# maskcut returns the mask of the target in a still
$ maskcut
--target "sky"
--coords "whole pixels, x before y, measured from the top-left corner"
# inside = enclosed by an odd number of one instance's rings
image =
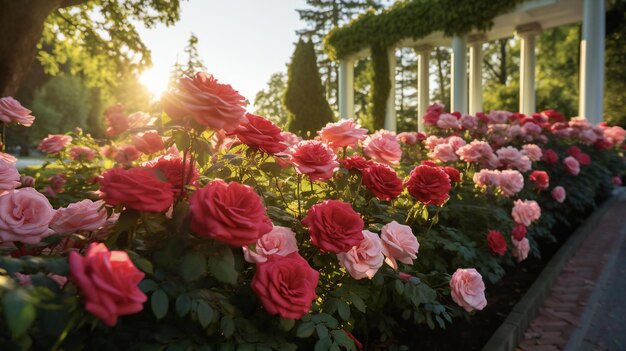
[[[230,84],[252,103],[257,92],[265,87],[272,73],[288,70],[286,66],[293,52],[297,36],[295,31],[306,26],[299,18],[296,9],[305,8],[305,0],[190,0],[181,2],[181,18],[172,28],[160,25],[152,29],[138,28],[142,40],[152,52],[153,67],[144,72],[140,79],[157,98],[166,87],[170,72],[179,55],[182,62],[185,57],[183,50],[191,33],[195,34],[199,40],[198,47],[200,56],[206,67],[221,83]]]

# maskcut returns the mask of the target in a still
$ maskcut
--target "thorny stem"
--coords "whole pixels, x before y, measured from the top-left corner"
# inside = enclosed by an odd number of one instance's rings
[[[298,174],[297,189],[297,193],[298,211],[298,218],[301,218],[302,214],[301,207],[301,196],[300,192],[302,175],[300,174]]]

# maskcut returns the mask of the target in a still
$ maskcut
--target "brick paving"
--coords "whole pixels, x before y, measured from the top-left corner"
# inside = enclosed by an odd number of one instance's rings
[[[574,329],[578,326],[589,299],[616,243],[622,242],[626,223],[624,216],[626,212],[626,199],[622,192],[615,205],[608,209],[574,255],[569,260],[559,275],[535,318],[526,331],[516,351],[556,351],[563,350],[568,343]],[[587,350],[605,350],[604,348],[595,348],[600,339],[607,337],[607,329],[602,329],[598,323],[597,331],[592,337],[585,337],[585,342],[589,344]],[[623,290],[616,291],[612,301],[619,301],[626,308],[626,301]],[[606,350],[626,350],[626,344],[614,348],[607,348]],[[622,289],[626,287],[625,279],[621,279],[623,283],[614,289]],[[626,325],[626,316],[620,315],[622,327]],[[622,260],[626,265],[626,250],[623,250],[625,256]],[[597,319],[603,320],[600,314]],[[599,308],[596,312],[601,313]]]

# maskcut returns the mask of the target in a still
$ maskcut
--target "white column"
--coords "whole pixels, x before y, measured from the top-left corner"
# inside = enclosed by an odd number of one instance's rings
[[[604,0],[584,0],[582,34],[580,55],[580,82],[579,115],[586,118],[589,122],[595,124],[601,122],[603,118],[604,76],[604,53],[605,45],[604,41],[605,33],[605,4]]]
[[[487,40],[485,34],[477,34],[468,37],[469,44],[469,68],[469,113],[474,114],[483,110],[483,105],[482,72],[482,62],[483,58],[482,47],[483,42]]]
[[[536,61],[535,52],[535,37],[541,30],[539,23],[529,23],[516,27],[516,35],[521,38],[520,65],[520,83],[519,112],[529,115],[535,112],[536,108],[535,75],[535,65]]]
[[[451,105],[450,112],[455,112],[468,113],[467,102],[467,50],[465,38],[455,35],[452,39],[452,54]]]
[[[426,113],[430,101],[429,78],[429,61],[430,53],[432,50],[432,46],[428,45],[424,45],[414,48],[418,56],[418,72],[417,81],[418,103],[418,131],[423,132],[425,131],[425,127],[422,118]]]
[[[386,104],[385,121],[384,126],[386,130],[393,131],[395,132],[397,128],[396,118],[395,97],[395,90],[396,80],[395,73],[396,63],[395,48],[391,47],[388,51],[389,73],[390,85],[390,89]]]
[[[354,117],[354,60],[345,58],[340,61],[339,68],[339,75],[338,79],[339,91],[338,98],[339,114],[341,119],[355,118]]]

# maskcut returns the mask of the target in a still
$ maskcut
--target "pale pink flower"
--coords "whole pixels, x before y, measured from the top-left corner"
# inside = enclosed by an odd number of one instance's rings
[[[272,230],[259,238],[256,243],[255,251],[252,251],[249,247],[245,246],[243,248],[244,257],[247,262],[253,263],[266,262],[268,256],[273,255],[286,256],[294,252],[298,252],[298,248],[297,244],[296,235],[290,228],[279,226],[274,226]]]
[[[538,145],[532,144],[526,144],[522,146],[522,154],[526,156],[533,162],[535,162],[540,161],[543,155],[542,150]]]
[[[513,114],[512,112],[499,110],[491,110],[488,116],[490,123],[495,124],[502,124],[507,122],[510,116],[514,115]]]
[[[458,150],[460,148],[466,145],[467,143],[464,139],[458,136],[451,136],[449,137],[448,137],[446,142],[453,147],[454,151]]]
[[[526,122],[522,127],[522,129],[525,135],[537,135],[541,133],[542,129],[540,126],[535,123],[531,122]]]
[[[13,163],[15,164],[17,161],[17,159],[13,156],[7,153],[1,152],[0,153],[0,160],[3,160],[8,162]]]
[[[580,171],[580,164],[578,160],[572,156],[567,156],[562,162],[567,171],[573,175],[578,175]]]
[[[474,182],[477,187],[497,187],[500,183],[500,174],[501,172],[497,170],[481,169],[480,171],[474,174],[473,179]]]
[[[383,242],[383,252],[387,258],[386,258],[385,262],[396,271],[398,267],[397,261],[407,264],[412,265],[414,258],[415,260],[420,246],[410,227],[406,225],[402,225],[395,221],[393,221],[383,226],[381,233],[381,238]]]
[[[6,160],[0,158],[0,193],[7,190],[11,190],[17,188],[21,185],[19,172],[18,172],[15,164]]]
[[[294,166],[298,174],[303,174],[308,175],[311,181],[324,181],[332,178],[335,170],[339,167],[339,163],[337,157],[327,145],[317,140],[302,141],[289,149],[290,161]]]
[[[522,156],[518,161],[510,165],[512,168],[516,168],[518,170],[523,173],[527,172],[532,169],[532,163],[528,156]]]
[[[478,162],[490,159],[495,156],[492,149],[490,145],[484,141],[474,140],[470,144],[460,147],[456,152],[460,157],[460,159],[466,162]]]
[[[478,124],[478,118],[475,116],[465,114],[461,116],[460,121],[462,128],[467,129],[465,130],[473,131],[477,128]]]
[[[598,138],[598,135],[591,129],[585,129],[580,132],[579,137],[581,141],[585,144],[590,145],[596,142]]]
[[[521,224],[527,227],[534,221],[539,219],[541,215],[541,210],[537,202],[533,200],[523,200],[519,199],[514,202],[514,206],[512,210],[512,216],[516,224]]]
[[[81,146],[75,146],[70,149],[70,157],[72,160],[81,161],[89,161],[93,159],[94,159],[97,154],[97,151],[87,147]]]
[[[615,126],[611,127],[608,127],[604,129],[604,137],[608,139],[611,142],[616,145],[619,145],[623,143],[626,138],[626,130],[619,126]]]
[[[58,233],[63,234],[67,234],[80,231],[84,231],[89,232],[97,230],[105,224],[107,220],[107,212],[103,207],[104,203],[102,200],[94,201],[85,198],[84,200],[68,205],[67,208],[59,208],[56,212],[50,223],[50,227]]]
[[[367,278],[371,279],[382,265],[384,260],[383,251],[383,244],[381,239],[378,235],[367,230],[363,230],[364,240],[358,245],[354,246],[348,251],[344,253],[338,253],[337,257],[340,263],[353,278],[358,280],[360,279]]]
[[[454,148],[449,144],[438,144],[432,152],[427,155],[431,158],[443,162],[453,162],[458,160],[458,158],[454,151]]]
[[[402,151],[400,145],[393,135],[393,139],[389,138],[388,134],[378,132],[366,138],[363,144],[365,154],[375,161],[381,163],[389,165],[399,165],[402,154]]]
[[[516,194],[521,191],[524,186],[524,179],[522,175],[519,171],[513,170],[505,170],[500,173],[499,181],[499,185],[502,191],[503,195],[507,196],[512,196]]]
[[[566,193],[565,189],[561,186],[557,186],[552,190],[551,194],[554,200],[560,203],[563,203],[566,198]]]
[[[55,154],[60,152],[64,150],[67,145],[72,141],[72,137],[65,135],[56,134],[54,135],[49,135],[45,138],[38,144],[37,149],[47,154]]]
[[[514,139],[519,137],[523,137],[525,134],[524,130],[518,125],[513,125],[509,128],[508,132],[508,136],[510,139]]]
[[[299,143],[300,142],[300,138],[296,135],[293,133],[287,131],[283,131],[282,130],[281,135],[282,136],[284,141],[283,141],[287,146],[289,148]]]
[[[512,244],[513,246],[512,251],[512,255],[515,259],[516,257],[517,262],[521,262],[527,258],[530,250],[530,246],[528,238],[524,238],[521,240],[517,240],[513,237],[511,237]]]
[[[438,145],[447,143],[447,142],[446,138],[441,138],[433,135],[426,137],[425,143],[425,147],[430,150],[432,150]]]
[[[415,145],[420,140],[418,132],[402,132],[397,135],[396,138],[398,141],[404,143],[408,145]]]
[[[354,146],[361,140],[365,139],[368,132],[366,128],[362,128],[351,119],[346,119],[333,123],[329,123],[317,133],[321,138],[321,140],[335,150],[343,147]]]
[[[4,242],[19,242],[29,244],[36,244],[40,242],[42,238],[49,236],[53,233],[48,227],[51,220],[54,215],[54,210],[46,197],[32,188],[22,188],[8,191],[0,194],[0,240]]]
[[[504,167],[508,167],[515,164],[520,160],[523,155],[519,150],[512,146],[509,146],[498,149],[496,152],[497,156],[498,156],[499,164]]]
[[[0,122],[9,124],[10,123],[18,123],[24,126],[31,126],[35,118],[34,116],[30,115],[32,111],[25,108],[16,100],[12,97],[2,97],[0,100]]]
[[[453,301],[468,312],[475,310],[481,310],[488,304],[484,294],[485,286],[481,275],[474,268],[466,269],[459,268],[452,276],[449,284]]]
[[[444,129],[449,128],[456,129],[460,129],[461,125],[459,120],[456,116],[451,114],[444,113],[439,116],[437,123],[437,127]]]

